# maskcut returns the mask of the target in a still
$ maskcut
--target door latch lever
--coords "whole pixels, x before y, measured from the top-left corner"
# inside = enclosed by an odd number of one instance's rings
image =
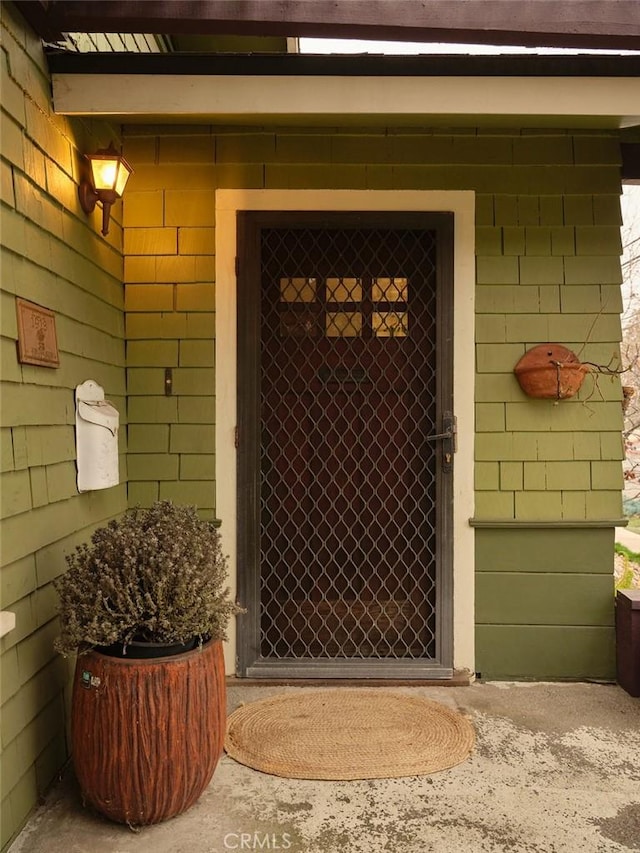
[[[432,442],[438,440],[450,439],[454,437],[454,433],[450,430],[442,433],[430,435],[426,437],[427,442]]]
[[[425,441],[430,442],[441,441],[445,442],[442,455],[442,467],[443,471],[448,472],[452,470],[453,460],[453,455],[457,449],[457,418],[450,412],[445,412],[442,421],[443,432],[427,436]]]

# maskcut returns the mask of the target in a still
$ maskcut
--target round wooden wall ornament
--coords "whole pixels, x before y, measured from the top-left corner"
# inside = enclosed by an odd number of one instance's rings
[[[589,369],[588,365],[582,363],[574,353],[563,345],[555,343],[539,344],[527,351],[514,367],[514,372],[523,391],[529,396],[542,399],[565,399],[573,396],[578,392]]]

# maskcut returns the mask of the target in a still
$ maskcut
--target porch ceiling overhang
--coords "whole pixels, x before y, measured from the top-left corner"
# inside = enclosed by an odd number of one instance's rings
[[[461,56],[381,57],[246,56],[75,54],[51,53],[54,109],[62,115],[108,116],[122,122],[273,124],[419,125],[512,126],[624,128],[640,125],[640,58],[633,56],[619,57]]]

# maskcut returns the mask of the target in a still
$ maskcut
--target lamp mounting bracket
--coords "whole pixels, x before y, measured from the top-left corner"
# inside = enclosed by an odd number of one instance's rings
[[[79,201],[83,211],[87,214],[92,213],[95,209],[98,197],[88,181],[81,181],[81,182],[78,188]]]

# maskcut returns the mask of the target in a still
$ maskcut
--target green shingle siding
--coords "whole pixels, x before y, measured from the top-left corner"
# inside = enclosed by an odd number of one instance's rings
[[[174,367],[178,365],[178,353],[179,349],[177,341],[133,341],[127,343],[127,363],[128,367],[134,367],[138,366],[143,367],[153,366]]]
[[[20,825],[44,781],[64,758],[63,691],[68,669],[50,654],[54,632],[52,580],[64,567],[64,553],[104,519],[120,513],[126,503],[148,503],[160,496],[197,504],[211,517],[215,512],[215,262],[214,253],[216,188],[343,188],[476,190],[476,347],[476,518],[522,521],[615,519],[620,513],[620,383],[588,378],[578,398],[557,404],[527,399],[513,376],[513,366],[528,346],[551,339],[566,343],[591,360],[607,363],[617,352],[619,337],[619,143],[615,133],[446,130],[279,128],[270,129],[144,128],[129,130],[125,148],[136,168],[124,204],[125,272],[119,251],[121,206],[115,208],[111,237],[105,242],[77,210],[74,175],[79,146],[85,151],[87,128],[48,113],[48,88],[40,71],[35,72],[26,97],[23,47],[9,36],[7,52],[13,71],[3,77],[3,413],[2,450],[5,559],[1,585],[19,614],[19,632],[6,640],[2,659],[7,717],[2,733],[12,773],[2,807],[10,828]],[[610,531],[477,530],[478,670],[505,677],[611,677],[611,540]],[[73,386],[89,376],[102,382],[122,413],[124,455],[128,423],[128,485],[86,497],[74,494]],[[63,361],[59,372],[21,366],[11,357],[16,334],[11,295],[17,292],[56,311]],[[44,672],[56,683],[51,693],[37,692]],[[164,370],[173,369],[173,396],[165,396]]]
[[[120,446],[123,467],[126,447],[125,362],[120,206],[115,205],[111,233],[106,241],[98,232],[99,211],[87,220],[76,200],[79,156],[104,145],[105,138],[117,140],[117,131],[99,122],[86,123],[55,116],[50,105],[50,88],[41,46],[7,4],[2,4],[2,231],[1,324],[0,328],[2,439],[1,521],[2,557],[0,576],[2,607],[16,613],[16,626],[0,643],[2,682],[2,847],[10,841],[68,757],[65,732],[65,713],[71,664],[54,653],[52,643],[58,629],[55,616],[57,597],[51,581],[65,569],[65,555],[102,522],[121,513],[127,506],[126,484],[102,493],[79,495],[76,488],[74,413],[74,386],[90,377],[101,383],[120,411],[123,428]],[[18,363],[16,356],[16,295],[49,308],[55,313],[60,365],[56,370]]]
[[[498,491],[500,488],[500,463],[496,461],[492,462],[477,461],[474,467],[474,487],[476,491]]]
[[[163,453],[149,453],[137,454],[130,451],[127,458],[128,476],[133,480],[143,481],[152,480],[178,480],[179,456]]]
[[[136,453],[167,453],[169,448],[169,424],[163,424],[149,425],[143,424],[130,424],[128,430],[128,444],[129,454]],[[130,479],[133,479],[130,472],[129,473]]]
[[[573,136],[568,132],[533,133],[472,131],[426,133],[415,130],[337,130],[328,133],[319,129],[233,130],[146,128],[132,132],[127,141],[140,164],[125,201],[127,294],[130,415],[147,425],[156,418],[200,425],[213,418],[213,380],[202,383],[174,370],[174,393],[185,402],[177,409],[162,400],[164,367],[212,367],[215,299],[213,258],[214,192],[218,186],[299,187],[471,188],[477,190],[477,326],[478,402],[501,404],[492,410],[479,410],[479,430],[495,430],[504,443],[505,428],[520,430],[518,414],[507,403],[530,406],[515,384],[511,370],[526,346],[550,338],[580,341],[593,317],[582,317],[585,306],[595,315],[612,310],[603,306],[602,277],[615,282],[608,253],[617,249],[617,140],[611,136]],[[598,285],[586,292],[579,261],[591,242],[594,248],[585,260],[590,269],[594,257],[599,258]],[[600,318],[593,328],[592,341],[616,340],[616,330]],[[581,288],[574,296],[568,293],[567,283]],[[556,429],[545,415],[543,429]],[[156,364],[157,373],[139,372]],[[604,197],[593,196],[594,189],[608,193]],[[200,397],[198,403],[186,401],[192,395]],[[200,188],[192,188],[197,173]],[[538,419],[527,427],[537,429]]]
[[[189,423],[193,424],[197,423],[210,424],[215,422],[215,398],[210,396],[184,396],[179,400],[178,407],[178,420],[182,423]],[[208,390],[204,387],[203,391]],[[211,448],[213,451],[213,444]]]
[[[212,341],[208,341],[188,340],[190,341],[180,341],[179,363],[181,367],[214,367],[214,347]]]
[[[194,504],[203,510],[203,515],[212,519],[214,512],[209,508],[214,506],[215,494],[214,496],[215,483],[208,481],[194,481],[180,480],[182,481],[160,482],[159,487],[159,498],[163,500],[171,500],[177,503],[186,504]]]

